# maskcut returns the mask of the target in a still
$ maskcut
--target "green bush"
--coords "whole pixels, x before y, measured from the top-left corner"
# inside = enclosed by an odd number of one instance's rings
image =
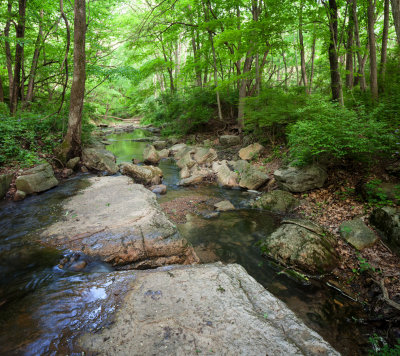
[[[290,156],[296,165],[302,165],[328,157],[330,158],[362,160],[376,154],[389,154],[395,151],[395,136],[386,123],[367,116],[362,113],[358,115],[355,111],[346,108],[335,103],[329,102],[317,97],[311,97],[306,105],[295,112],[299,120],[289,128],[288,135],[288,142],[290,150]]]
[[[245,107],[245,124],[246,130],[251,131],[262,140],[266,141],[266,135],[271,134],[270,141],[277,135],[283,134],[287,125],[295,122],[298,118],[296,111],[298,107],[303,107],[306,103],[307,97],[304,92],[304,88],[296,88],[285,90],[278,88],[268,88],[261,91],[259,96],[246,98]]]

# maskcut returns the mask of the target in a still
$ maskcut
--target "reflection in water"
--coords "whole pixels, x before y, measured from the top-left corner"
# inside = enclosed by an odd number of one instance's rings
[[[136,129],[135,131],[127,133],[118,134],[114,134],[107,136],[108,141],[112,144],[107,146],[107,149],[114,153],[117,158],[117,163],[127,162],[131,162],[133,157],[140,161],[139,162],[143,161],[143,150],[148,143],[146,142],[136,142],[131,140],[152,136],[150,132],[145,130]]]

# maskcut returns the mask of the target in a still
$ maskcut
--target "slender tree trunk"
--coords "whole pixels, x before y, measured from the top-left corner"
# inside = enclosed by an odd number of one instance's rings
[[[378,98],[378,87],[377,68],[376,45],[374,30],[375,20],[375,9],[374,0],[369,0],[367,13],[368,17],[368,30],[369,48],[370,56],[369,54],[370,62],[370,87],[372,98],[375,102]]]
[[[70,103],[70,107],[67,133],[64,139],[63,146],[63,154],[62,158],[66,160],[72,157],[80,156],[81,150],[82,115],[85,91],[86,71],[85,37],[86,31],[86,5],[85,0],[75,0],[74,9],[74,61],[73,80],[71,90]]]
[[[19,17],[18,22],[16,28],[16,37],[17,41],[15,59],[14,74],[14,78],[12,88],[12,95],[10,99],[10,111],[11,115],[15,115],[17,109],[19,93],[18,92],[20,88],[21,82],[21,73],[23,57],[24,51],[23,42],[25,30],[25,22],[26,4],[26,0],[19,0]]]
[[[309,86],[309,91],[310,95],[312,91],[312,86],[314,75],[314,68],[315,54],[316,40],[316,36],[315,31],[313,35],[313,40],[311,54],[311,68]]]
[[[360,51],[361,51],[361,44],[359,32],[358,18],[357,9],[357,0],[353,0],[353,15],[354,29],[354,33],[357,49],[358,72],[357,77],[357,83],[359,80],[361,92],[362,91],[363,93],[366,89],[366,85],[364,69],[364,61]]]
[[[389,0],[383,0],[385,1],[384,6],[384,22],[382,38],[382,42],[381,57],[379,71],[379,88],[382,93],[384,89],[385,76],[386,72],[387,53],[388,39],[389,26],[390,8]]]
[[[332,100],[336,101],[342,105],[344,104],[343,100],[343,96],[341,80],[339,68],[339,63],[337,50],[338,28],[338,14],[336,0],[329,0],[329,24],[331,37],[329,47],[329,57],[331,77],[331,82]]]
[[[216,95],[217,101],[218,111],[219,121],[223,121],[222,111],[220,99],[220,96],[218,88],[218,77],[217,68],[216,55],[213,38],[211,31],[209,31],[209,38],[210,40],[213,57],[214,77],[214,83],[216,90]]]
[[[13,63],[12,57],[9,36],[11,23],[11,19],[12,13],[11,15],[12,7],[12,0],[8,0],[8,7],[7,11],[8,15],[8,19],[7,21],[4,29],[5,43],[6,63],[8,75],[9,89],[9,99],[11,103],[14,77],[13,76],[12,61]]]
[[[26,99],[26,103],[28,103],[32,102],[33,98],[34,88],[34,84],[38,63],[41,47],[42,38],[43,38],[42,28],[43,10],[40,11],[40,16],[41,20],[39,26],[39,30],[36,41],[35,46],[30,72],[29,77],[27,92]]]
[[[353,0],[348,0],[348,5],[350,9],[349,22],[347,28],[347,34],[346,57],[346,86],[348,89],[352,89],[354,84],[354,74],[353,51],[353,43],[354,23],[353,16],[351,13],[353,5]]]
[[[244,64],[243,72],[242,72],[244,77],[242,78],[240,82],[239,93],[238,116],[238,123],[240,130],[244,129],[244,116],[245,100],[247,92],[247,87],[248,81],[246,77],[247,73],[250,71],[251,67],[251,51],[250,49],[247,53],[246,58]]]
[[[302,0],[300,3],[299,25],[299,38],[300,50],[301,64],[301,68],[302,78],[306,93],[308,94],[309,92],[307,76],[306,68],[305,53],[304,47],[303,32],[303,11],[304,1]]]
[[[400,0],[391,0],[392,13],[397,37],[397,41],[400,45]]]
[[[0,78],[0,102],[3,103],[4,103],[4,92],[3,83],[1,77]]]

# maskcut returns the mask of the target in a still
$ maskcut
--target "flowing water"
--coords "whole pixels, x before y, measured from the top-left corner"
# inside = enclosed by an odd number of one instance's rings
[[[106,298],[104,287],[93,285],[92,281],[98,274],[113,270],[107,265],[99,261],[87,259],[88,265],[80,272],[58,267],[61,258],[70,252],[45,248],[35,242],[38,230],[64,217],[63,201],[88,185],[87,175],[78,175],[46,193],[28,197],[22,203],[0,202],[0,354],[21,354],[21,348],[28,355],[67,353],[69,340],[69,335],[80,329],[92,330],[99,327],[107,314],[113,312],[112,300],[106,310],[86,308],[87,303]],[[344,355],[364,354],[369,331],[357,321],[364,317],[361,306],[333,289],[316,280],[303,280],[292,276],[274,263],[261,255],[257,242],[276,228],[281,218],[269,213],[246,209],[246,202],[254,197],[254,193],[238,190],[230,190],[209,186],[183,188],[178,186],[179,171],[173,160],[167,158],[159,164],[164,173],[164,182],[168,187],[168,194],[159,198],[160,203],[184,196],[203,195],[223,200],[228,199],[237,207],[236,211],[221,213],[218,217],[208,218],[204,215],[188,214],[186,223],[177,226],[182,235],[189,240],[203,262],[222,261],[228,263],[239,263],[263,286],[283,301],[309,326],[318,332]],[[132,133],[115,134],[108,137],[111,144],[107,148],[118,157],[118,162],[130,161],[134,158],[140,161],[146,142],[134,141],[149,135],[146,131],[137,130]],[[77,320],[86,320],[85,326]],[[87,287],[81,291],[83,285]]]

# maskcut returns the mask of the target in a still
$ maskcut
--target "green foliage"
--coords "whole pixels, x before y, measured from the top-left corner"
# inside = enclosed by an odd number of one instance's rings
[[[54,124],[54,118],[42,119],[38,117],[28,115],[24,115],[17,118],[13,117],[2,117],[0,120],[0,165],[11,163],[13,161],[20,162],[28,166],[39,162],[40,160],[36,153],[40,152],[50,153],[60,138],[51,131]]]
[[[400,339],[397,340],[397,344],[392,347],[391,347],[386,343],[382,337],[380,337],[376,334],[375,334],[369,338],[369,342],[371,343],[372,349],[368,354],[370,356],[395,356],[400,355]]]
[[[380,207],[387,206],[392,206],[396,205],[394,201],[390,199],[388,195],[380,185],[382,184],[382,180],[378,179],[373,179],[365,184],[365,189],[366,199],[368,203],[372,206]],[[400,201],[400,184],[394,187],[394,200]]]
[[[278,88],[272,89],[265,89],[261,91],[259,96],[247,98],[245,106],[245,125],[247,130],[253,131],[255,135],[260,137],[264,136],[266,131],[271,130],[275,130],[277,133],[282,132],[287,125],[296,121],[298,117],[295,110],[305,105],[307,98],[304,92],[304,88],[293,88],[289,90],[285,90]]]
[[[303,118],[291,126],[288,135],[288,141],[290,149],[290,155],[295,164],[302,165],[328,157],[331,158],[361,160],[370,157],[371,155],[388,154],[394,152],[395,148],[395,137],[386,123],[377,120],[373,118],[368,118],[364,113],[359,115],[355,112],[337,104],[323,100],[317,96],[310,98],[305,106],[295,111],[299,118]]]
[[[166,92],[162,94],[157,98],[151,97],[141,106],[140,110],[144,117],[144,122],[153,124],[163,128],[163,135],[174,134],[178,135],[187,134],[199,129],[215,117],[216,103],[215,94],[212,90],[195,87],[181,92]]]

